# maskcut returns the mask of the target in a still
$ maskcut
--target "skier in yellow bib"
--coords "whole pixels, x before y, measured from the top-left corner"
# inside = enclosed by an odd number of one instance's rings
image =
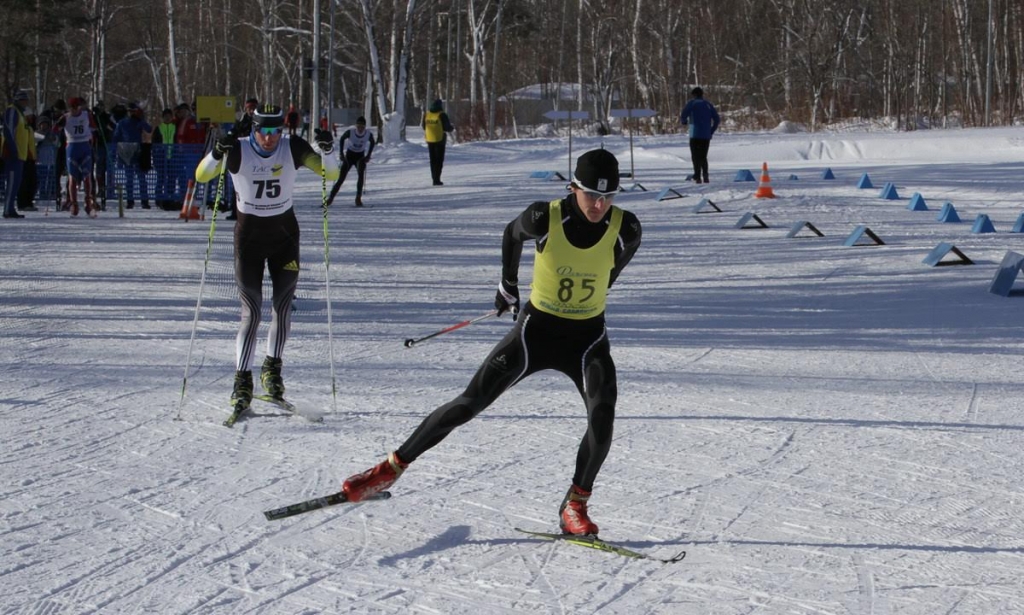
[[[535,202],[505,227],[502,245],[502,278],[494,301],[499,315],[510,311],[516,324],[488,355],[463,393],[432,412],[399,448],[376,466],[343,482],[343,491],[354,503],[390,487],[412,461],[439,443],[455,428],[468,422],[494,402],[504,392],[531,374],[548,369],[560,371],[573,380],[587,408],[587,428],[578,449],[572,483],[559,508],[560,526],[564,533],[596,536],[599,527],[589,518],[587,504],[597,475],[610,449],[617,394],[616,373],[605,326],[605,305],[608,291],[640,246],[641,226],[635,215],[612,205],[619,183],[618,160],[606,150],[594,150],[579,156],[568,197],[550,202]],[[530,299],[519,312],[518,272],[524,241],[536,241],[536,254]]]

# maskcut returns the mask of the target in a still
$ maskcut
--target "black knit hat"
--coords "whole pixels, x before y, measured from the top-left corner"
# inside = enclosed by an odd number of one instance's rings
[[[576,187],[591,191],[608,194],[616,192],[619,186],[619,165],[615,156],[606,150],[602,149],[597,149],[585,153],[578,158],[576,168],[573,175],[572,184]]]
[[[360,125],[365,126],[367,122],[366,121],[365,117],[361,116],[359,116],[356,121],[356,126]]]

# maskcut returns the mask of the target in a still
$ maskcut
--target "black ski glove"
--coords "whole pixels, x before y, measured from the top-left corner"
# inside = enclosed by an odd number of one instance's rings
[[[333,136],[329,130],[317,129],[315,132],[315,141],[323,154],[330,154],[333,150],[333,143],[334,141]]]
[[[514,321],[516,320],[519,312],[520,297],[517,284],[502,280],[499,284],[495,299],[494,306],[497,310],[497,316],[500,317],[507,311],[511,313]]]
[[[216,142],[213,149],[213,156],[215,160],[220,160],[238,146],[238,138],[232,133],[230,132],[219,138]]]

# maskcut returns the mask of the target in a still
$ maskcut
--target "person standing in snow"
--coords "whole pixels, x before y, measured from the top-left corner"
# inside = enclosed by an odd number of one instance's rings
[[[233,132],[239,137],[246,137],[250,135],[252,131],[252,117],[256,110],[259,104],[257,98],[249,98],[244,102],[243,112],[235,126]]]
[[[112,142],[114,126],[111,115],[107,112],[103,101],[97,101],[92,110],[93,116],[97,124],[98,129],[96,133],[97,138],[94,150],[94,171],[96,187],[96,191],[105,204],[106,198],[106,181],[109,155],[108,144]]]
[[[446,146],[447,134],[454,130],[448,116],[443,109],[443,104],[440,99],[436,99],[423,116],[421,123],[428,149],[433,186],[442,186],[441,175],[443,168]]]
[[[691,92],[691,99],[684,108],[680,116],[680,122],[689,134],[689,145],[694,172],[693,177],[695,183],[709,183],[708,164],[707,158],[711,140],[720,123],[720,118],[714,106],[703,98],[703,91],[701,87],[695,87]]]
[[[295,109],[294,102],[289,107],[286,118],[286,125],[290,136],[296,136],[296,132],[301,118],[299,112]]]
[[[150,209],[146,174],[151,165],[151,147],[142,147],[149,144],[153,128],[145,119],[142,107],[134,101],[127,106],[127,116],[117,122],[112,139],[116,149],[118,165],[125,171],[125,192],[127,196],[127,209],[133,209],[135,201],[135,181],[137,177],[142,201],[142,209]]]
[[[184,179],[183,175],[175,167],[175,149],[177,126],[174,120],[174,111],[168,107],[161,111],[161,121],[155,128],[153,134],[153,159],[157,175],[156,193],[159,207],[165,210],[174,209],[179,179]]]
[[[34,204],[35,196],[38,190],[38,171],[37,164],[38,156],[37,149],[38,145],[35,136],[37,121],[36,115],[29,110],[25,113],[25,118],[29,126],[34,132],[33,139],[29,140],[28,156],[24,163],[22,179],[17,197],[17,209],[22,212],[29,211],[38,211]]]
[[[361,116],[357,120],[354,130],[345,130],[340,139],[340,145],[342,162],[339,177],[332,188],[327,203],[330,207],[337,193],[345,180],[350,169],[355,166],[357,173],[357,193],[355,199],[355,206],[362,207],[362,194],[364,185],[366,166],[369,162],[375,145],[373,134],[366,127],[366,118]]]
[[[29,155],[29,149],[35,147],[34,133],[25,116],[29,98],[28,91],[20,90],[15,93],[3,116],[3,155],[6,184],[6,193],[2,218],[20,219],[25,217],[15,207],[23,175],[25,163]]]
[[[319,175],[323,171],[327,179],[334,180],[339,175],[336,159],[331,155],[333,139],[329,132],[317,131],[315,148],[299,137],[283,136],[285,117],[280,107],[268,104],[258,108],[253,114],[252,133],[242,141],[230,133],[218,139],[213,150],[201,160],[196,170],[196,181],[203,183],[216,179],[223,163],[238,195],[237,218],[234,230],[235,276],[241,300],[241,320],[236,342],[236,365],[232,401],[236,415],[248,410],[253,394],[252,366],[262,311],[262,287],[264,267],[269,271],[273,288],[272,317],[267,344],[267,355],[261,368],[261,383],[267,394],[282,400],[285,390],[281,373],[283,352],[290,328],[292,301],[298,280],[300,233],[293,206],[293,191],[298,169],[303,166]]]
[[[635,215],[612,205],[619,183],[619,164],[613,154],[599,148],[579,156],[567,198],[532,204],[505,227],[502,243],[502,276],[494,302],[499,316],[510,311],[516,324],[488,355],[463,393],[433,411],[398,449],[375,467],[344,480],[342,489],[349,501],[358,502],[391,486],[412,462],[492,404],[504,392],[533,373],[550,368],[561,372],[573,380],[587,408],[587,429],[579,446],[573,480],[559,508],[560,527],[565,534],[596,535],[599,528],[589,517],[587,504],[597,475],[610,449],[617,396],[616,374],[605,324],[606,294],[641,244],[641,225]],[[523,245],[528,239],[537,242],[531,297],[519,312],[518,272]]]

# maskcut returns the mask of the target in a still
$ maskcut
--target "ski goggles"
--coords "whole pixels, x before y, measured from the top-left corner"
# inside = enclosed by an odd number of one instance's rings
[[[283,132],[283,127],[278,126],[276,127],[261,127],[257,129],[259,133],[265,136],[274,136],[279,135]]]

